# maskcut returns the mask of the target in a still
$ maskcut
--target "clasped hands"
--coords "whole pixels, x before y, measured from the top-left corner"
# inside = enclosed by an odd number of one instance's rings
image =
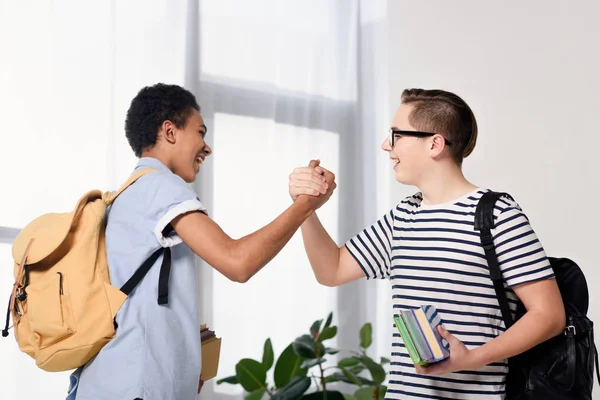
[[[298,198],[305,197],[305,201],[309,202],[314,210],[320,208],[331,196],[337,186],[335,182],[335,174],[320,166],[320,160],[311,160],[308,166],[295,168],[289,177],[289,192],[293,201],[296,201]]]

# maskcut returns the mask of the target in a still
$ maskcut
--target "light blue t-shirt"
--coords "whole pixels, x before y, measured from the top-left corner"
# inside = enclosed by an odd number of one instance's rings
[[[158,170],[143,176],[120,195],[109,209],[106,232],[106,247],[112,286],[121,287],[147,258],[160,247],[171,247],[172,266],[170,274],[168,305],[157,305],[158,285],[162,255],[121,307],[116,318],[118,326],[116,337],[106,345],[94,359],[73,374],[71,390],[77,400],[132,400],[136,398],[147,400],[196,400],[201,364],[201,355],[197,272],[193,253],[174,232],[165,236],[165,230],[177,215],[196,210],[205,211],[196,194],[185,181],[173,173],[156,158],[141,158],[135,170],[151,168]]]

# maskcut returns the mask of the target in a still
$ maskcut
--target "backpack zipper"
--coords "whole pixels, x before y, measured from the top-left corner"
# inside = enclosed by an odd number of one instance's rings
[[[59,276],[59,285],[60,295],[63,295],[63,276],[61,272],[57,272],[57,273]]]

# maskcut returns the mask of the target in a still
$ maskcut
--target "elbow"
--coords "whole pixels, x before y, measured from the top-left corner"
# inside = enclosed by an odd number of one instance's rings
[[[338,286],[330,277],[315,275],[316,279],[318,283],[324,286],[329,287],[334,287]]]
[[[567,325],[566,316],[564,309],[559,310],[561,311],[551,311],[549,310],[540,315],[540,321],[544,321],[543,324],[547,339],[553,338],[563,333]]]
[[[242,253],[237,253],[235,257],[232,259],[233,271],[232,277],[230,277],[231,280],[238,283],[245,283],[249,281],[256,273],[261,268],[257,265],[257,261],[252,259],[249,255]]]
[[[233,281],[237,283],[241,283],[242,284],[248,282],[252,276],[250,274],[243,272],[245,271],[241,271],[234,275],[236,276],[229,278]]]
[[[254,274],[252,271],[252,261],[248,255],[237,245],[240,241],[233,241],[228,253],[227,262],[228,265],[226,277],[230,280],[237,283],[247,283]]]
[[[248,264],[242,261],[237,261],[232,263],[233,269],[232,267],[232,272],[228,278],[232,281],[238,283],[245,283],[249,281],[253,274],[249,272]]]
[[[563,333],[564,332],[567,325],[566,316],[564,308],[559,312],[555,313],[555,315],[553,319],[553,337]]]

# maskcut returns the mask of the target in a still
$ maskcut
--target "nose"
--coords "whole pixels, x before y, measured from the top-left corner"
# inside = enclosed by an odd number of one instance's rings
[[[381,149],[387,152],[393,151],[392,150],[392,146],[391,148],[390,142],[388,137],[386,137],[382,143],[381,145]]]
[[[212,154],[212,148],[207,144],[206,143],[203,150],[206,154],[206,156],[208,156]]]

